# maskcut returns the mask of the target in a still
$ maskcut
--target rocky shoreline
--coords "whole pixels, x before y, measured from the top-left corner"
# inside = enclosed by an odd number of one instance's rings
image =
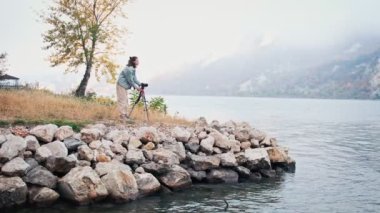
[[[89,125],[76,134],[69,125],[59,127],[53,124],[36,126],[29,129],[25,127],[16,127],[2,130],[0,136],[0,208],[29,204],[39,206],[50,206],[59,199],[64,199],[79,205],[86,205],[106,199],[121,203],[130,201],[162,191],[182,190],[197,182],[214,183],[235,183],[243,181],[258,181],[263,178],[273,178],[285,172],[295,172],[295,161],[288,156],[288,150],[277,145],[276,139],[252,127],[246,123],[236,123],[232,121],[221,124],[217,121],[212,121],[209,125],[204,118],[200,118],[190,126],[107,126],[103,124]]]

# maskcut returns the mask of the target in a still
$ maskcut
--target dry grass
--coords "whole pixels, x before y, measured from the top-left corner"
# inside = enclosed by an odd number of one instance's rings
[[[64,120],[72,122],[89,123],[97,122],[101,121],[109,123],[117,123],[119,119],[119,115],[116,105],[105,105],[94,101],[78,98],[68,95],[60,95],[54,94],[48,91],[38,90],[0,90],[0,121],[5,122],[10,122],[18,120],[33,121],[41,121],[47,123],[53,120]],[[178,125],[186,125],[191,122],[181,118],[175,118],[171,116],[156,112],[150,111],[150,119],[151,123],[160,123]],[[141,108],[137,108],[134,112],[132,116],[138,124],[145,121],[145,114]]]

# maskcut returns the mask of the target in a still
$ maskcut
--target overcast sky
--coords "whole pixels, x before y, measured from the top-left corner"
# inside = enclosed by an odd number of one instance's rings
[[[141,65],[138,70],[138,76],[140,80],[149,82],[157,76],[179,71],[188,65],[196,63],[206,64],[223,57],[254,50],[255,48],[272,45],[278,43],[309,49],[318,48],[322,46],[327,47],[356,34],[378,34],[380,30],[380,0],[374,0],[199,0],[131,0],[125,10],[129,18],[124,24],[129,31],[124,40],[126,54],[120,57],[118,63],[123,66],[127,61],[129,55],[136,55],[140,57]],[[0,52],[6,51],[9,55],[10,68],[8,73],[20,77],[22,81],[33,82],[38,82],[42,85],[58,92],[67,91],[76,87],[79,83],[84,71],[80,70],[77,74],[63,74],[64,67],[51,68],[47,60],[48,53],[41,49],[43,45],[41,35],[47,27],[37,21],[38,17],[37,12],[47,7],[43,0],[0,0]],[[93,77],[88,87],[102,94],[114,94],[114,86],[101,82],[97,82]],[[350,52],[360,48],[360,44],[353,43]]]

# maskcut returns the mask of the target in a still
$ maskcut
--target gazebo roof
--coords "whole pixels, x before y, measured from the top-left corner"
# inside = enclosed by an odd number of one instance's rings
[[[6,74],[5,75],[1,75],[0,78],[0,80],[19,80],[19,78]]]

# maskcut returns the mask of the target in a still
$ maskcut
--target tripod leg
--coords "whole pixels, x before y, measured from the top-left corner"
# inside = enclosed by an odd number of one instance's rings
[[[144,110],[146,114],[146,119],[148,123],[149,121],[149,115],[147,103],[145,96],[144,94],[143,98],[144,106],[145,110]]]

